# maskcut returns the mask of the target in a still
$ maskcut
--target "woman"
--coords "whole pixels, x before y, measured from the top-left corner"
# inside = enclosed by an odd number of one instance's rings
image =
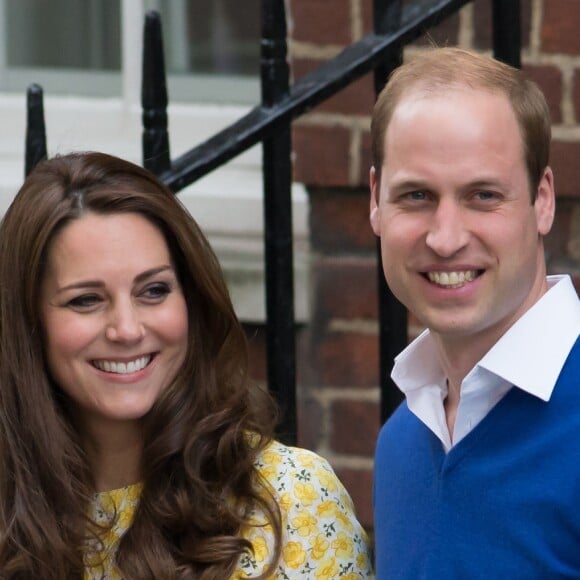
[[[199,228],[175,196],[148,171],[125,161],[96,152],[58,157],[40,164],[27,178],[0,225],[0,574],[3,579],[124,578],[128,579],[327,578],[370,578],[365,534],[353,515],[350,499],[326,462],[310,452],[284,446],[271,439],[275,415],[269,394],[248,382],[245,338],[233,310],[217,260]]]

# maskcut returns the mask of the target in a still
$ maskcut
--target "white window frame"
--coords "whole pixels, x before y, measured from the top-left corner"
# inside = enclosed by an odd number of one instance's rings
[[[264,296],[262,181],[261,148],[259,144],[179,193],[180,197],[208,236],[222,264],[238,316],[244,321],[261,323],[265,319]],[[122,0],[122,88],[120,97],[87,97],[46,94],[44,101],[49,156],[77,150],[101,150],[141,164],[141,109],[140,102],[141,80],[142,30],[145,13],[151,2],[147,0]],[[171,154],[174,158],[227,126],[249,111],[248,105],[235,105],[175,102],[171,102],[168,111]],[[4,212],[23,180],[25,123],[25,96],[7,92],[0,92],[0,174],[0,213]],[[302,184],[292,184],[292,201],[294,240],[295,310],[298,322],[309,319],[308,288],[310,251],[308,241],[308,197]],[[27,84],[40,80],[31,76]],[[1,45],[0,62],[4,62]],[[225,95],[238,94],[229,90]]]

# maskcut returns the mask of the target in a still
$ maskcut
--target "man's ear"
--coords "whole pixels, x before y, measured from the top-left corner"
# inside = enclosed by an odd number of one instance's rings
[[[371,226],[375,235],[380,236],[380,218],[378,205],[379,195],[379,183],[377,179],[375,167],[373,165],[370,169],[369,179],[370,187],[370,212],[369,217]]]
[[[554,221],[555,209],[555,193],[553,173],[550,167],[547,167],[539,183],[536,193],[536,198],[534,204],[538,231],[540,235],[545,236],[550,230]]]

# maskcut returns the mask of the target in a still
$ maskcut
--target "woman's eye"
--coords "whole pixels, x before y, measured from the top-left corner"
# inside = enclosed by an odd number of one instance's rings
[[[98,304],[101,300],[98,295],[90,294],[78,296],[70,300],[66,305],[76,309],[88,309]]]
[[[171,287],[166,283],[155,283],[145,288],[142,294],[145,298],[153,300],[158,300],[163,298],[168,295],[171,291]]]

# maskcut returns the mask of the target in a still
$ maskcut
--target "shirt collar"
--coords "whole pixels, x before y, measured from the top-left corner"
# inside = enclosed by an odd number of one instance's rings
[[[545,401],[549,400],[558,377],[569,353],[577,339],[580,331],[580,303],[569,276],[549,276],[549,289],[502,337],[477,364],[490,371],[523,390]]]
[[[580,303],[569,276],[548,276],[549,290],[509,329],[481,360],[477,365],[518,387],[544,400],[549,400],[560,371],[580,331]],[[440,365],[437,350],[429,331],[427,329],[396,357],[391,377],[400,389],[405,394],[431,384],[445,384],[445,377]]]

